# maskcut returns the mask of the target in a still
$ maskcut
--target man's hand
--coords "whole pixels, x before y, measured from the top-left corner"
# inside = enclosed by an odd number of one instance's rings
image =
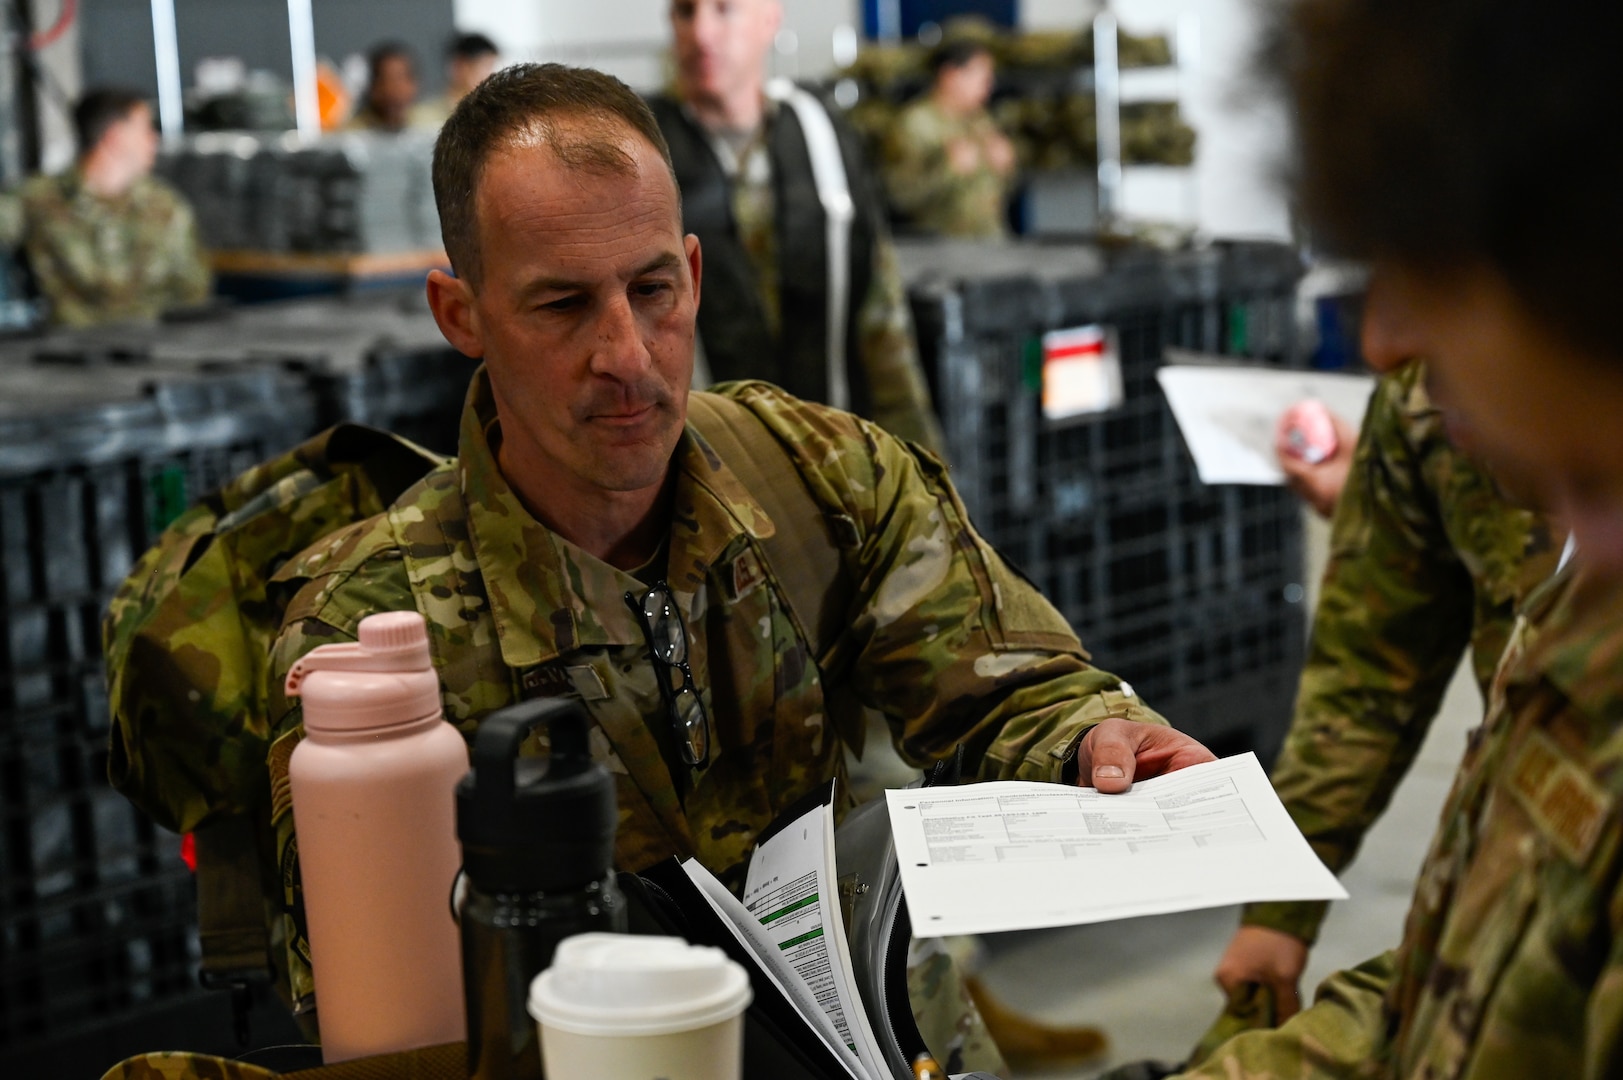
[[[1323,518],[1330,518],[1346,482],[1359,433],[1340,416],[1325,410],[1335,431],[1336,447],[1330,455],[1317,463],[1311,463],[1291,451],[1283,423],[1276,436],[1276,455],[1289,487]]]
[[[1077,750],[1077,785],[1094,787],[1105,793],[1120,793],[1129,789],[1135,778],[1145,779],[1217,759],[1208,749],[1188,735],[1166,726],[1112,718],[1100,722],[1084,736]]]
[[[993,131],[989,133],[985,140],[984,149],[986,160],[999,175],[1007,176],[1013,171],[1016,161],[1016,157],[1012,143],[1000,132]]]
[[[1230,998],[1241,985],[1251,983],[1262,985],[1272,991],[1277,1013],[1277,1022],[1282,1023],[1300,1010],[1299,983],[1308,959],[1308,947],[1302,940],[1285,932],[1258,926],[1242,926],[1231,940],[1214,973],[1216,982]]]
[[[960,175],[967,175],[973,173],[981,166],[981,150],[974,140],[967,137],[957,137],[949,140],[946,145],[946,156],[950,171]]]

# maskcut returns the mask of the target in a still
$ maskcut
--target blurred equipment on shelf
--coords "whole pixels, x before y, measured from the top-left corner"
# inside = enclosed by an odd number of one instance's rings
[[[156,171],[184,194],[194,209],[216,279],[216,291],[230,298],[250,301],[417,286],[428,269],[449,266],[442,247],[430,173],[435,132],[412,130],[399,133],[343,132],[305,143],[292,133],[215,132],[189,136],[161,157]]]
[[[1095,73],[1094,31],[1008,33],[989,26],[955,21],[950,30],[958,35],[975,34],[991,48],[998,72],[990,110],[1000,127],[1015,142],[1023,170],[1039,172],[1095,168],[1099,160]],[[916,41],[899,44],[868,44],[853,63],[832,76],[836,100],[849,109],[850,119],[877,154],[902,107],[928,88],[930,48]],[[1193,162],[1196,132],[1183,121],[1176,102],[1141,102],[1121,105],[1120,126],[1123,164],[1187,166]],[[1138,36],[1116,31],[1116,68],[1127,69],[1170,66],[1175,58],[1165,35]]]
[[[409,131],[397,134],[343,133],[305,144],[290,136],[216,132],[191,136],[161,155],[156,172],[184,194],[195,210],[205,247],[213,251],[387,253],[437,251],[441,246],[430,172],[434,132]]]

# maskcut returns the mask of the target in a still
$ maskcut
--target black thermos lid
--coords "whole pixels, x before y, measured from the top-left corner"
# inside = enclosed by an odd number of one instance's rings
[[[485,893],[574,892],[604,878],[611,871],[618,814],[612,775],[590,757],[588,738],[590,719],[581,703],[567,698],[549,698],[520,703],[493,713],[480,724],[475,734],[470,771],[457,786],[457,832],[463,848],[464,869],[473,885]],[[545,724],[551,732],[550,757],[518,759],[518,750],[532,730]]]

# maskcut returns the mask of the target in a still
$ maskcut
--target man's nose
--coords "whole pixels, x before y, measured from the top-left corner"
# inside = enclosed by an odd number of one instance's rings
[[[1371,276],[1364,304],[1361,331],[1361,350],[1367,363],[1378,372],[1389,372],[1425,353],[1424,343],[1411,309],[1412,305],[1402,284],[1376,271]]]
[[[592,370],[596,374],[624,380],[640,378],[651,365],[651,357],[636,315],[628,298],[623,296],[605,306],[595,328],[597,336],[593,353]]]
[[[720,25],[720,17],[710,6],[700,3],[695,5],[691,19],[692,38],[700,48],[708,50],[714,48]]]

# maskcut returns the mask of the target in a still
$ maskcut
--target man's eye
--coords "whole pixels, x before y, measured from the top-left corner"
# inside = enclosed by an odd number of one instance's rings
[[[539,305],[540,310],[555,312],[569,311],[578,308],[583,301],[579,295],[571,295]]]
[[[645,297],[653,297],[671,291],[672,286],[666,282],[648,282],[634,285],[634,291],[637,295]]]

